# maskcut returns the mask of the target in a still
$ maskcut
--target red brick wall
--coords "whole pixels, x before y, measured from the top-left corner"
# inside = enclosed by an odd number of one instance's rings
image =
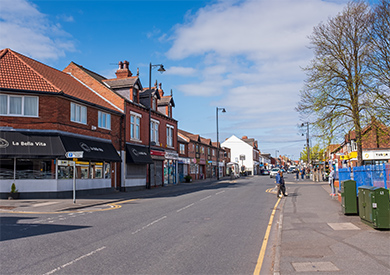
[[[111,130],[103,129],[98,127],[98,113],[99,109],[85,105],[87,108],[87,125],[70,121],[70,105],[71,101],[69,99],[56,95],[39,95],[39,118],[30,117],[0,116],[0,126],[5,126],[12,127],[16,129],[58,130],[78,134],[112,140],[114,147],[119,151],[120,129],[120,115],[111,113]],[[96,130],[91,130],[92,126],[96,126]],[[75,104],[84,105],[77,102],[75,102]],[[110,113],[102,109],[101,111],[108,113]]]

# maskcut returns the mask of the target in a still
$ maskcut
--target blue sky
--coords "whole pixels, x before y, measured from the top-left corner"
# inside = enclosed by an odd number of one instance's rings
[[[219,113],[220,142],[234,134],[238,137],[246,136],[257,139],[261,152],[275,154],[276,150],[297,160],[305,142],[297,126],[302,122],[294,109],[299,101],[299,91],[303,86],[304,74],[300,68],[307,66],[312,56],[307,36],[311,34],[313,27],[342,11],[346,1],[296,0],[257,0],[191,1],[187,0],[159,1],[136,1],[126,0],[110,1],[88,0],[80,1],[0,0],[0,48],[10,48],[62,71],[72,61],[108,78],[114,78],[118,61],[130,61],[130,68],[134,75],[139,67],[141,81],[144,87],[148,86],[149,64],[164,64],[166,71],[163,75],[154,70],[152,74],[152,82],[161,82],[165,93],[173,92],[175,102],[174,117],[179,121],[179,128],[216,141],[216,106],[226,108],[227,113]]]

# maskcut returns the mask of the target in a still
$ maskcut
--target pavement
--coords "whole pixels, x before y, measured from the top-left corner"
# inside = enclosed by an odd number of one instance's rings
[[[330,197],[331,188],[327,182],[300,181],[302,182],[286,181],[288,196],[282,198],[281,205],[282,210],[277,223],[278,237],[274,269],[274,274],[324,274],[390,274],[390,231],[374,229],[362,222],[358,215],[344,215],[337,197]]]
[[[334,274],[390,274],[390,230],[376,230],[363,223],[358,215],[343,215],[340,203],[336,197],[329,196],[330,186],[325,182],[313,182],[309,180],[296,182],[287,178],[286,183],[288,196],[282,198],[278,208],[280,212],[272,227],[277,236],[273,274]],[[205,184],[209,185],[211,181],[201,181],[203,182],[184,183],[156,188],[127,192],[116,192],[104,195],[76,198],[76,203],[71,199],[0,200],[0,213],[33,213],[50,214],[77,211],[103,211],[117,206],[122,202],[130,200],[165,195],[176,195],[200,188]],[[218,182],[212,182],[212,184],[219,184],[230,180],[225,178]]]

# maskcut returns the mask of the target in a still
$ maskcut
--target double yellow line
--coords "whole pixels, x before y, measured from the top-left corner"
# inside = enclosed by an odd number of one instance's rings
[[[253,274],[256,275],[260,274],[261,269],[263,262],[268,241],[273,221],[275,215],[276,209],[281,200],[279,197],[275,205],[271,214],[270,218],[266,231],[265,236],[263,240],[262,247],[261,247],[259,255],[255,269]]]

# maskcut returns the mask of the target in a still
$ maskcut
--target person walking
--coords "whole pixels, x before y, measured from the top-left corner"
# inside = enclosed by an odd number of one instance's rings
[[[296,176],[296,181],[299,181],[299,168],[297,168],[295,172]]]
[[[285,196],[289,195],[286,192],[285,183],[283,175],[283,172],[280,170],[276,176],[277,192],[277,197],[280,198],[282,197],[282,193]]]
[[[329,183],[331,187],[331,192],[333,192],[329,195],[332,196],[332,197],[337,195],[336,192],[334,184],[335,178],[335,173],[333,167],[331,167],[330,170],[331,170],[329,176]]]

